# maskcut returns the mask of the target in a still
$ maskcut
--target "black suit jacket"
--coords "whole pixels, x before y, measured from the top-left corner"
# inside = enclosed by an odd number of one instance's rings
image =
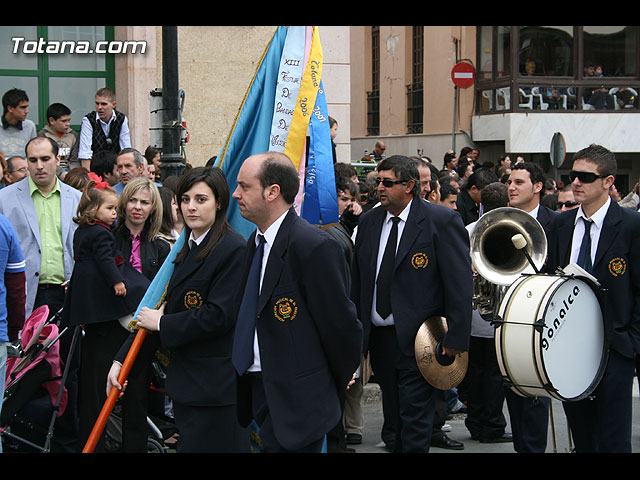
[[[127,262],[115,247],[114,236],[109,228],[100,224],[94,225],[82,225],[76,229],[73,242],[75,263],[67,291],[62,317],[64,325],[81,325],[115,320],[126,315],[134,313],[150,282]],[[126,296],[115,296],[113,285],[121,281],[125,283],[127,291]]]
[[[150,280],[154,280],[153,279],[171,250],[171,245],[165,240],[159,237],[149,241],[147,237],[147,232],[143,231],[141,235],[140,254],[142,274]],[[121,252],[123,257],[127,260],[131,257],[132,243],[129,230],[123,223],[113,230],[116,248]]]
[[[539,205],[538,213],[536,218],[543,228],[546,234],[549,225],[552,220],[557,214],[557,212],[543,205]]]
[[[462,188],[457,197],[456,207],[458,212],[462,218],[463,222],[465,226],[479,219],[479,207],[471,197],[466,189]]]
[[[236,402],[236,373],[231,361],[231,352],[235,322],[233,307],[233,298],[239,287],[244,239],[234,232],[227,232],[211,253],[203,260],[198,260],[197,255],[208,241],[211,231],[200,245],[195,247],[176,265],[167,288],[165,312],[160,321],[160,331],[147,336],[145,342],[158,342],[170,351],[170,361],[167,369],[166,390],[173,401],[184,405],[201,406],[216,406],[231,405]],[[129,349],[135,334],[131,334],[115,359],[122,361]]]
[[[434,205],[416,197],[412,201],[409,215],[397,250],[391,296],[392,308],[399,345],[404,354],[411,356],[415,354],[414,345],[416,335],[423,322],[432,316],[443,316],[447,319],[448,331],[443,342],[444,347],[468,350],[471,324],[473,284],[469,250],[469,236],[459,216],[455,211],[439,205]],[[380,235],[387,212],[383,207],[377,207],[362,215],[359,222],[352,268],[352,297],[358,308],[359,317],[363,323],[365,336],[365,355],[368,349],[368,339],[371,326],[371,311],[376,273],[376,267]]]
[[[603,311],[606,336],[612,347],[625,357],[632,358],[634,353],[640,352],[640,213],[620,207],[617,203],[612,201],[606,216],[598,244],[592,273],[605,289],[603,297]],[[558,267],[562,268],[569,264],[575,219],[579,209],[575,209],[556,215],[549,227],[549,251],[547,271],[553,273]]]
[[[330,235],[301,218],[291,209],[282,222],[268,257],[258,304],[257,331],[264,389],[276,437],[283,447],[293,450],[319,439],[337,424],[342,415],[338,395],[346,390],[347,385],[359,365],[362,345],[362,327],[356,316],[356,309],[349,297],[350,280],[348,267],[340,246]],[[245,375],[240,378],[238,405],[240,422],[245,427],[252,420],[251,399],[248,379]],[[255,231],[247,242],[244,270],[237,300],[237,312],[255,248]]]

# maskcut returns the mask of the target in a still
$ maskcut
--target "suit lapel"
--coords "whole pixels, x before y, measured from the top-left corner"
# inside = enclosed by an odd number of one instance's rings
[[[203,262],[196,259],[198,254],[206,244],[210,233],[209,233],[201,243],[189,250],[180,263],[175,269],[168,289],[174,288],[192,275],[198,269],[202,266]]]
[[[367,242],[367,246],[362,249],[365,251],[370,251],[374,254],[369,255],[370,263],[370,269],[373,273],[375,281],[375,277],[377,266],[377,253],[379,249],[381,232],[386,218],[386,210],[381,206],[376,207],[375,213],[376,217],[373,223],[373,231],[364,238],[363,242]]]
[[[537,218],[538,221],[543,228],[544,229],[546,229],[549,222],[550,222],[551,218],[550,214],[547,210],[543,205],[540,205],[539,208]]]
[[[28,178],[23,179],[25,180],[17,184],[18,196],[18,202],[23,210],[26,219],[39,247],[41,248],[38,220],[34,204],[29,192]]]
[[[263,276],[261,291],[258,301],[258,311],[262,310],[270,297],[279,280],[284,264],[283,258],[287,250],[289,242],[289,234],[294,223],[298,221],[298,217],[294,209],[290,209],[279,228],[273,244],[270,250],[268,259]]]
[[[60,186],[61,206],[61,212],[66,212],[71,211],[72,204],[71,199],[71,194],[68,188],[61,182]],[[63,246],[67,244],[68,236],[71,230],[72,217],[63,213],[61,216],[61,230]]]
[[[418,197],[414,197],[410,209],[403,231],[395,258],[394,269],[397,267],[407,254],[422,230],[424,218],[421,214],[422,200]]]
[[[604,220],[602,229],[599,240],[593,267],[595,269],[604,256],[606,252],[613,244],[615,239],[621,230],[618,225],[622,220],[621,208],[616,203],[612,201]]]
[[[566,216],[564,224],[559,226],[557,230],[558,238],[558,246],[559,250],[558,261],[560,267],[563,268],[568,265],[570,261],[572,240],[576,216],[578,209],[574,209],[571,214]]]

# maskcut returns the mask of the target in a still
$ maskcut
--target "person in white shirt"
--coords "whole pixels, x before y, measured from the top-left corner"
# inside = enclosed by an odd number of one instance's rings
[[[510,389],[506,387],[506,398],[509,411],[514,444],[514,449],[519,453],[544,453],[546,449],[549,419],[549,399],[542,397],[534,399],[522,397],[516,394]],[[540,203],[545,181],[545,176],[541,167],[531,162],[521,162],[513,166],[507,182],[510,206],[525,211],[538,220],[542,227],[546,227],[556,213]]]
[[[633,397],[632,393],[635,370],[635,357],[640,351],[640,266],[640,215],[633,210],[621,207],[609,197],[609,191],[615,180],[617,165],[614,153],[599,145],[591,145],[575,153],[570,176],[575,199],[581,207],[558,214],[549,225],[549,253],[545,271],[552,272],[571,263],[577,264],[597,279],[601,286],[605,338],[608,346],[608,358],[602,377],[592,395],[583,400],[563,403],[576,451],[580,453],[602,452],[631,453],[631,441]],[[585,254],[579,255],[583,241]],[[586,236],[586,226],[591,225]]]
[[[90,171],[90,161],[94,152],[105,150],[112,150],[117,153],[122,149],[131,147],[128,119],[123,113],[116,110],[115,92],[107,87],[97,90],[95,97],[96,109],[82,118],[78,156],[81,166]]]

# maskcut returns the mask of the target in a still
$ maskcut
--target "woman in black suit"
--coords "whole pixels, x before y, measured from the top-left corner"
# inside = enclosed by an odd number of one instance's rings
[[[235,319],[233,312],[233,297],[237,290],[242,272],[242,259],[245,240],[231,229],[226,218],[229,201],[229,189],[223,173],[219,168],[197,167],[185,174],[178,185],[177,198],[185,223],[185,243],[175,260],[175,268],[168,285],[165,302],[158,310],[142,308],[137,318],[140,326],[156,334],[147,335],[146,342],[153,338],[170,351],[170,360],[167,372],[166,389],[173,402],[175,422],[179,432],[178,452],[227,452],[248,451],[249,442],[248,435],[238,424],[236,412],[236,376],[231,357]],[[120,388],[117,381],[121,361],[125,358],[131,342],[131,337],[116,358],[108,378],[107,391],[113,386]]]

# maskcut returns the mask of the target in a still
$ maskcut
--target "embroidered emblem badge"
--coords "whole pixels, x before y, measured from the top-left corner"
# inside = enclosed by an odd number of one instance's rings
[[[278,300],[277,300],[274,306],[274,315],[279,321],[284,322],[287,320],[292,320],[297,316],[298,308],[294,300],[290,298],[284,297]]]
[[[617,257],[610,261],[608,266],[610,273],[614,276],[623,275],[626,271],[626,262],[623,258]]]
[[[425,268],[428,264],[429,261],[427,255],[423,253],[417,253],[412,256],[411,262],[412,266],[416,269]]]
[[[186,308],[191,309],[196,309],[201,307],[203,303],[202,296],[198,292],[194,291],[188,291],[184,297],[184,304]]]

